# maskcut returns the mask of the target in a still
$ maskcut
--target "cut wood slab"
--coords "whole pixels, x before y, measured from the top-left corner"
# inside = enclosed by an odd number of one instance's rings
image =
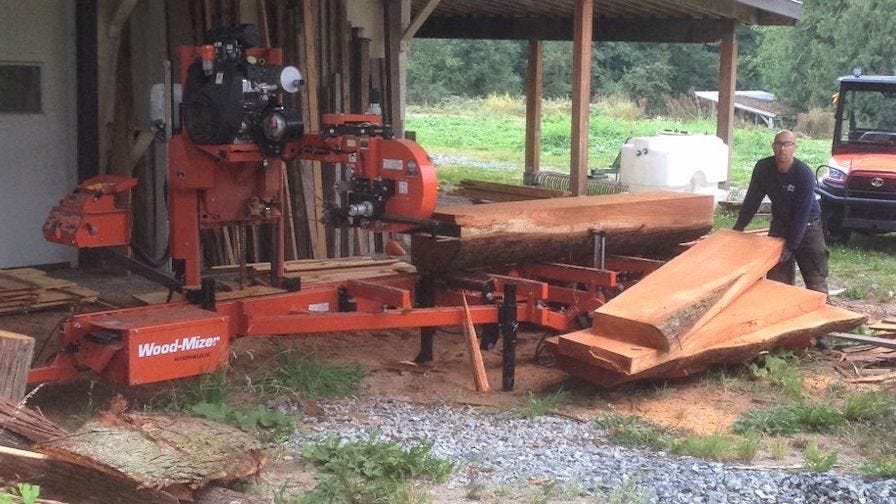
[[[595,364],[623,374],[635,374],[672,360],[689,356],[711,346],[746,335],[760,328],[787,321],[808,313],[817,311],[825,306],[826,297],[821,293],[768,280],[762,279],[751,287],[703,326],[667,350],[630,343],[624,335],[616,335],[597,328],[593,328],[559,336],[556,352],[585,360],[594,359]]]
[[[628,375],[607,369],[598,362],[585,360],[557,352],[558,343],[557,336],[548,340],[548,348],[556,354],[558,367],[599,385],[610,387],[637,380],[686,376],[704,370],[711,364],[747,362],[762,352],[782,347],[797,348],[809,346],[813,339],[833,332],[852,329],[863,323],[866,317],[847,310],[826,305],[819,309],[791,319],[764,327],[744,335],[723,341],[694,353],[674,359],[639,373]]]
[[[412,238],[412,262],[421,270],[434,272],[522,262],[578,259],[592,257],[596,232],[605,232],[607,239],[607,251],[614,253],[645,253],[668,250],[679,243],[697,239],[711,228],[713,216],[713,201],[710,196],[665,192],[572,197],[475,205],[440,207],[436,209],[433,218],[452,230],[452,236],[433,237],[425,234],[415,234]]]
[[[836,332],[838,333],[832,333],[831,336],[850,341],[873,345],[885,348],[896,349],[896,339],[861,335]]]
[[[19,481],[39,485],[41,497],[66,502],[82,504],[178,504],[178,499],[164,491],[141,487],[133,481],[72,463],[54,459],[44,454],[0,446],[0,479],[10,481]],[[126,446],[120,446],[120,450],[125,451]]]
[[[115,476],[124,477],[148,488],[161,488],[175,495],[190,495],[191,491],[213,481],[228,481],[256,474],[266,461],[263,445],[253,437],[234,428],[208,420],[190,417],[175,418],[166,416],[129,414],[121,416],[111,422],[90,421],[73,434],[36,445],[35,450],[61,460],[81,465]]]
[[[783,240],[726,230],[720,230],[704,239],[598,309],[594,315],[594,328],[606,335],[632,343],[666,351],[702,326],[765,275],[770,268],[776,264],[783,246]]]

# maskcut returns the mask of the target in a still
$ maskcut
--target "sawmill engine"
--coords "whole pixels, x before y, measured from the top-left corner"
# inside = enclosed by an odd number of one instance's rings
[[[280,155],[285,143],[299,138],[304,131],[299,112],[285,107],[279,102],[278,91],[294,94],[304,82],[298,69],[292,66],[269,65],[261,56],[253,56],[249,50],[259,45],[259,32],[253,24],[218,29],[209,33],[201,50],[201,56],[190,65],[184,87],[181,111],[186,131],[193,143],[201,145],[255,144],[267,155]]]

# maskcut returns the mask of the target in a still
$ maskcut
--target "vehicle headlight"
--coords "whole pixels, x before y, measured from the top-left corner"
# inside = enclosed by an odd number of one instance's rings
[[[841,184],[845,183],[847,176],[845,172],[835,168],[828,166],[824,178],[825,180],[831,182]]]

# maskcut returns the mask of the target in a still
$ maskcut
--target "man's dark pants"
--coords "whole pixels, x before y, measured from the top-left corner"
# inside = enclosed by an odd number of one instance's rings
[[[827,282],[828,270],[828,253],[819,219],[814,219],[809,224],[798,248],[794,250],[793,257],[788,261],[778,264],[768,272],[767,278],[773,280],[793,285],[795,280],[795,262],[799,266],[806,288],[828,294]]]

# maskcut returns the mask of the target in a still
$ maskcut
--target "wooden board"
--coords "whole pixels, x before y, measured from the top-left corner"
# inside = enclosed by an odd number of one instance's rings
[[[44,271],[32,268],[20,268],[0,271],[0,314],[17,313],[60,306],[96,301],[98,293],[90,290],[81,288],[71,281],[49,277]]]
[[[569,196],[568,192],[537,187],[505,184],[471,180],[462,180],[452,194],[485,201],[502,202],[565,197]]]
[[[677,341],[683,340],[690,333],[698,329],[761,278],[777,263],[784,243],[779,239],[725,230],[720,230],[704,239],[598,309],[594,315],[594,328],[604,334],[633,343],[666,351]]]
[[[566,260],[590,257],[593,253],[594,235],[598,232],[606,232],[608,252],[645,254],[654,251],[664,251],[680,243],[696,239],[710,230],[713,217],[713,200],[710,196],[663,192],[586,196],[436,208],[433,218],[454,229],[457,236],[436,238],[425,234],[412,235],[412,263],[421,270],[438,272],[537,260]]]
[[[638,380],[660,378],[672,378],[686,376],[706,369],[709,365],[723,363],[745,363],[762,352],[782,347],[795,348],[803,348],[810,345],[813,338],[822,336],[832,332],[849,330],[861,324],[864,320],[864,316],[842,309],[826,305],[821,308],[792,319],[764,327],[745,335],[725,341],[686,356],[669,361],[641,372],[629,375],[609,370],[593,362],[556,352],[558,343],[557,336],[548,340],[548,349],[555,353],[558,367],[601,386],[611,387],[624,383]]]
[[[630,343],[621,335],[616,335],[593,328],[559,336],[556,352],[583,360],[592,360],[597,365],[619,373],[630,375],[638,373],[672,360],[686,357],[705,348],[748,334],[760,328],[783,322],[825,307],[826,297],[821,293],[764,279],[756,283],[703,326],[666,351],[646,346]]]

